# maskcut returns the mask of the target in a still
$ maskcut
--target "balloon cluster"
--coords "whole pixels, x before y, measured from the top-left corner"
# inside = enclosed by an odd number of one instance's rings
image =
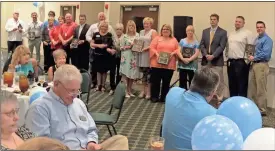
[[[33,2],[33,4],[34,6],[39,8],[43,6],[43,2]]]
[[[222,103],[218,109],[216,115],[209,116],[202,119],[195,127],[192,133],[192,149],[195,150],[253,150],[257,149],[262,150],[275,150],[275,128],[262,128],[262,118],[259,110],[255,103],[247,98],[238,96],[229,98]]]
[[[41,87],[36,87],[32,89],[31,89],[30,93],[29,97],[30,95],[30,101],[29,99],[31,105],[31,103],[32,103],[39,98],[43,96],[47,93],[46,89],[45,89]]]

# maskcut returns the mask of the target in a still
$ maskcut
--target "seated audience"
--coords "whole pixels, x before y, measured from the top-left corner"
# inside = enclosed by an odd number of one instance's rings
[[[34,58],[30,58],[30,52],[29,48],[23,45],[19,45],[15,50],[12,56],[11,64],[9,65],[9,69],[10,69],[16,72],[22,72],[26,76],[30,73],[28,72],[34,73],[38,73],[37,62]]]
[[[58,49],[59,50],[55,50],[53,53],[54,61],[55,61],[55,65],[50,67],[48,71],[48,80],[50,83],[53,79],[54,75],[54,73],[57,69],[59,67],[62,65],[66,64],[66,59],[67,55],[65,51],[62,49]]]
[[[53,81],[53,88],[43,97],[38,99],[30,105],[29,109],[26,114],[26,125],[30,130],[34,132],[39,136],[43,136],[53,138],[59,140],[67,146],[72,150],[79,150],[83,149],[92,150],[97,150],[101,149],[105,150],[109,149],[118,150],[128,150],[128,140],[125,136],[117,135],[110,138],[106,140],[100,144],[98,140],[98,131],[95,124],[94,120],[88,112],[85,105],[82,100],[81,100],[76,97],[80,94],[79,90],[81,86],[82,81],[82,77],[78,69],[74,66],[65,64],[58,68],[55,73]]]
[[[220,81],[219,75],[212,69],[207,67],[195,72],[189,91],[179,87],[175,87],[171,89],[167,95],[166,100],[164,117],[163,121],[162,134],[165,139],[165,150],[192,150],[191,141],[192,131],[198,122],[205,117],[216,114],[216,109],[209,104],[216,92]]]
[[[69,150],[69,148],[68,147],[64,145],[60,142],[56,140],[45,137],[35,137],[37,138],[30,139],[25,142],[15,149],[18,150]]]
[[[23,127],[18,128],[17,123],[19,119],[18,113],[19,109],[17,100],[16,96],[12,93],[5,90],[1,90],[0,94],[1,110],[1,146],[0,150],[7,150],[16,149],[17,146],[22,144],[25,140],[35,137],[35,135],[27,129]]]

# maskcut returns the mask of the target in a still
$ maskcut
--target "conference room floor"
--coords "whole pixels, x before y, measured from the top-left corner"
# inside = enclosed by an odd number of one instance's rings
[[[120,118],[118,122],[115,126],[118,134],[124,135],[128,137],[129,141],[129,146],[131,150],[139,150],[148,149],[148,141],[151,136],[155,136],[159,135],[161,122],[163,117],[164,109],[164,103],[152,103],[148,100],[136,98],[130,98],[126,99],[123,108]],[[95,92],[91,89],[91,93],[88,108],[89,106],[89,111],[94,112],[103,112],[108,113],[111,104],[112,96],[108,96],[108,92],[102,93],[104,92]],[[275,127],[275,109],[269,109],[269,113],[268,116],[263,117],[263,125],[266,127]],[[110,137],[109,133],[106,126],[97,126],[99,131],[99,136],[101,142],[109,137]],[[135,84],[133,89],[135,90],[135,94],[138,95],[141,89],[141,84]],[[174,74],[172,81],[175,81],[177,78],[177,74]],[[7,56],[7,51],[3,51],[4,58]],[[227,75],[226,70],[224,75]],[[43,59],[40,61],[43,62]],[[43,58],[43,56],[40,57]]]

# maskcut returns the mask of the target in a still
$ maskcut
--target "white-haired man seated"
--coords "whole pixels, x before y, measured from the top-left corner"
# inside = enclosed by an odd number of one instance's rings
[[[54,86],[46,95],[32,103],[29,109],[26,114],[26,127],[39,136],[44,136],[52,138],[59,140],[73,150],[79,150],[83,149],[92,150],[108,149],[115,150],[128,150],[128,139],[124,136],[118,135],[114,136],[99,144],[98,139],[97,129],[95,123],[93,119],[88,112],[84,103],[76,97],[79,95],[79,90],[81,86],[82,77],[79,71],[75,66],[71,65],[63,65],[56,70],[53,82],[54,82]]]

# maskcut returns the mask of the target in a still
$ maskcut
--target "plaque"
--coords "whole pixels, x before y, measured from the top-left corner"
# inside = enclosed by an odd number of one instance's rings
[[[137,52],[142,52],[143,47],[144,45],[144,41],[142,40],[135,39],[133,43],[134,43],[133,48],[132,46],[132,51]]]
[[[71,49],[76,48],[78,48],[78,39],[73,39],[73,40],[70,45],[70,47]]]
[[[30,31],[29,33],[28,31],[28,35],[30,40],[34,40],[35,38],[35,32],[34,31]]]
[[[183,58],[189,58],[193,55],[194,49],[192,48],[186,47],[182,47],[182,52]]]
[[[255,50],[255,45],[250,44],[246,44],[245,48],[245,52],[248,58],[248,56],[254,56]]]
[[[159,54],[158,63],[160,64],[167,65],[169,63],[170,57],[170,53],[164,52],[160,52]]]
[[[23,27],[20,23],[18,26],[18,29],[23,29]]]

